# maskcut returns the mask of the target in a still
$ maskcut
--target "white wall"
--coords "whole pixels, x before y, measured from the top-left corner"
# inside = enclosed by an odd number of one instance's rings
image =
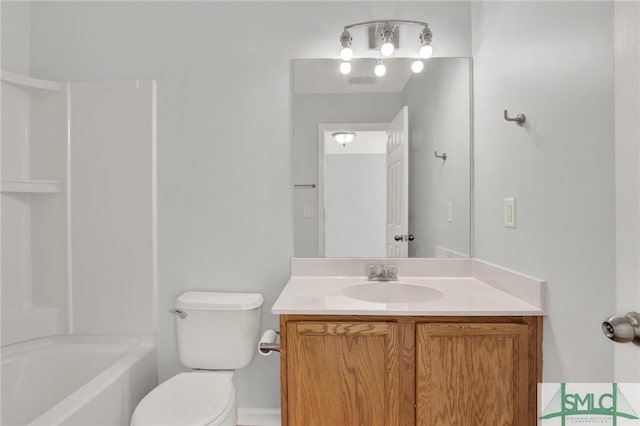
[[[640,141],[640,4],[636,2],[616,2],[614,6],[615,10],[615,115],[616,216],[616,315],[632,311],[640,312]],[[615,379],[620,382],[640,382],[640,355],[637,347],[630,344],[625,345],[615,344]]]
[[[31,1],[1,1],[0,6],[1,38],[0,47],[1,52],[0,67],[3,70],[25,75],[29,75],[30,71],[30,65],[31,7]]]
[[[600,324],[614,310],[615,264],[613,58],[613,2],[482,2],[472,4],[474,73],[475,163],[475,249],[478,258],[548,280],[548,315],[544,322],[544,381],[608,382],[613,379],[613,344],[602,336]],[[517,229],[503,227],[503,201],[505,197],[516,197]],[[502,118],[504,108],[511,114],[525,113],[528,118],[523,128]]]
[[[185,290],[258,291],[264,294],[263,327],[276,326],[277,318],[268,312],[289,276],[289,260],[293,253],[293,235],[290,124],[290,59],[306,57],[337,57],[339,32],[345,24],[383,17],[427,20],[433,30],[436,53],[443,56],[470,56],[469,4],[465,2],[297,2],[138,2],[39,2],[32,4],[31,65],[32,75],[63,80],[157,79],[158,85],[159,331],[159,364],[161,381],[181,370],[175,346],[174,318],[167,313],[176,297]],[[279,378],[278,357],[257,357],[251,366],[236,374],[240,406],[276,407],[279,403]]]
[[[293,100],[293,180],[295,184],[318,183],[318,146],[319,124],[326,123],[389,123],[402,107],[400,93],[372,93],[370,94],[334,94],[294,95]],[[318,257],[318,195],[316,189],[301,188],[294,191],[294,230],[295,238],[294,253],[296,257]],[[306,206],[313,208],[314,217],[306,219],[302,214]]]
[[[435,59],[426,61],[423,73],[412,76],[402,92],[403,104],[409,107],[409,230],[416,238],[409,246],[409,257],[434,257],[436,246],[464,254],[470,255],[470,208],[471,100],[470,61],[465,58],[441,60]],[[447,202],[453,204],[453,222],[447,222]],[[447,153],[447,161],[436,158],[433,152]]]

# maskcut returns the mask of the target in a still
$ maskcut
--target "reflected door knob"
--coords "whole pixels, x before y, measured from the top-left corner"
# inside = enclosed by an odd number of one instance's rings
[[[394,238],[395,241],[412,241],[415,239],[414,235],[410,234],[408,234],[403,235],[395,235]]]

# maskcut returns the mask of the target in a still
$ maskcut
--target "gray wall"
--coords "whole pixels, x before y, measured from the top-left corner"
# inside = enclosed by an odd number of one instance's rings
[[[2,70],[10,71],[22,74],[29,75],[30,71],[30,55],[31,21],[30,17],[31,13],[31,2],[27,1],[15,2],[0,1],[1,27],[1,66]]]
[[[399,93],[380,93],[376,94],[335,94],[293,95],[293,179],[296,184],[317,183],[318,175],[318,125],[322,123],[389,123],[402,107],[401,97]],[[295,257],[318,257],[318,195],[315,189],[297,189],[294,194]],[[311,218],[303,218],[303,210],[304,206],[311,206],[316,214]]]
[[[478,258],[548,280],[548,315],[544,323],[544,381],[608,382],[613,379],[613,345],[601,335],[600,324],[614,309],[615,259],[613,89],[613,2],[473,2],[472,7],[474,54],[475,184],[475,250]],[[503,201],[505,197],[516,197],[517,228],[504,228],[503,223]],[[511,114],[526,113],[527,121],[523,128],[502,118],[504,108]]]
[[[410,78],[402,93],[403,104],[408,106],[409,116],[409,232],[415,235],[415,240],[409,244],[409,256],[414,257],[435,257],[434,249],[437,245],[469,256],[470,232],[470,181],[471,125],[470,61],[464,58],[426,61],[424,72]],[[450,201],[453,205],[453,222],[448,222],[446,205]],[[437,150],[439,154],[447,152],[447,161],[437,159],[433,153]]]
[[[324,171],[325,237],[325,253],[327,257],[385,257],[386,247],[386,212],[387,208],[386,191],[386,154],[358,153],[360,154],[333,154],[325,156]]]
[[[278,319],[268,312],[289,276],[289,260],[293,253],[293,223],[290,115],[290,59],[338,56],[340,30],[346,24],[383,17],[427,20],[431,26],[438,56],[470,56],[470,9],[467,2],[38,2],[31,4],[31,70],[34,77],[65,80],[157,79],[158,83],[158,112],[159,364],[161,381],[183,369],[177,358],[174,318],[167,313],[176,297],[186,290],[258,291],[264,294],[263,327],[275,327]],[[237,388],[240,406],[275,407],[279,405],[279,357],[256,357],[250,367],[237,372]]]

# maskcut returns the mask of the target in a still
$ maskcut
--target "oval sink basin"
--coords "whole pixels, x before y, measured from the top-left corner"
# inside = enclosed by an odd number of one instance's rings
[[[343,289],[342,293],[346,296],[355,299],[365,301],[383,303],[421,303],[436,300],[443,297],[443,293],[438,290],[432,288],[404,283],[394,282],[371,282],[351,285]]]

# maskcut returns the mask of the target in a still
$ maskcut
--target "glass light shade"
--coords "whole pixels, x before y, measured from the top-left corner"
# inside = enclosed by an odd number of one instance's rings
[[[381,77],[385,75],[386,73],[386,66],[383,64],[385,63],[379,63],[375,66],[374,71],[375,75],[379,77]]]
[[[342,62],[339,67],[340,71],[343,75],[346,75],[350,73],[352,69],[351,63],[344,61],[346,62]]]
[[[419,51],[420,57],[425,59],[431,57],[433,53],[433,49],[431,45],[423,45],[420,49]]]
[[[381,53],[382,55],[387,57],[392,55],[394,51],[394,46],[392,42],[388,41],[381,45]]]
[[[353,49],[349,47],[343,47],[340,52],[340,56],[343,61],[349,61],[353,58],[354,54]]]
[[[333,137],[335,141],[343,145],[343,146],[347,144],[352,142],[355,139],[356,133],[352,132],[334,132],[336,133],[332,133],[332,138]]]
[[[415,73],[420,73],[424,68],[424,63],[420,60],[416,60],[412,62],[411,66],[411,70]]]

